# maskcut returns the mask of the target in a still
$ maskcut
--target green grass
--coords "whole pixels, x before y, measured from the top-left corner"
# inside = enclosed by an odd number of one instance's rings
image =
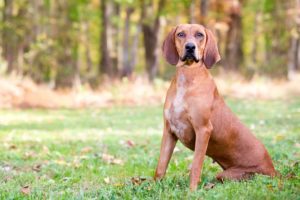
[[[155,183],[152,179],[159,153],[162,128],[162,107],[125,107],[79,110],[0,110],[0,199],[155,199],[300,199],[300,100],[278,101],[241,100],[227,99],[229,105],[248,126],[252,128],[257,137],[265,144],[274,161],[275,168],[282,174],[282,178],[276,178],[272,179],[258,174],[251,180],[239,182],[229,181],[222,184],[215,181],[214,176],[222,170],[217,164],[213,163],[209,157],[205,159],[201,182],[196,192],[190,194],[189,187],[188,167],[191,162],[192,152],[178,144],[179,151],[175,152],[170,163],[166,177],[163,181]],[[124,164],[111,164],[101,157],[103,153],[115,156],[115,158],[123,160]],[[131,149],[121,142],[129,140],[136,144]],[[142,182],[134,183],[132,177],[147,178]],[[215,187],[211,189],[205,189],[205,184],[214,183]],[[28,195],[20,190],[25,186],[29,186]]]

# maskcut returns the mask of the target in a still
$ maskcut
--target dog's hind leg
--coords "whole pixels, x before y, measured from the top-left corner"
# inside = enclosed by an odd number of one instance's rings
[[[222,180],[235,180],[240,181],[238,180],[248,179],[252,177],[254,173],[255,172],[248,172],[244,169],[233,168],[229,168],[220,173],[216,176],[216,179],[222,182],[224,181]]]

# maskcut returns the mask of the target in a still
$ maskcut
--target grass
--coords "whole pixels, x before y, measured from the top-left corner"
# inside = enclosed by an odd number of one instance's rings
[[[274,160],[275,168],[282,174],[282,178],[272,178],[257,175],[251,180],[239,182],[228,181],[223,184],[216,182],[214,177],[221,169],[217,164],[213,163],[209,157],[205,159],[201,183],[196,192],[190,193],[188,189],[189,184],[188,169],[193,153],[178,143],[178,150],[174,154],[170,163],[166,177],[163,181],[155,183],[152,178],[156,165],[159,152],[162,128],[162,107],[120,107],[100,109],[74,110],[0,110],[0,199],[165,199],[300,199],[300,108],[300,100],[281,100],[271,101],[227,99],[228,104],[240,118],[244,122],[251,128],[259,139],[263,141]],[[216,184],[211,190],[206,187],[209,183]]]

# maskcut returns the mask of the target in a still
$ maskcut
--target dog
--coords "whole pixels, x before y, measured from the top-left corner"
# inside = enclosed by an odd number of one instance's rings
[[[225,103],[222,97],[220,96],[215,83],[208,69],[221,59],[220,57],[216,41],[211,31],[203,26],[196,24],[183,24],[175,27],[167,36],[163,43],[162,51],[167,62],[172,65],[176,65],[176,73],[172,80],[166,96],[164,107],[164,126],[159,159],[154,178],[155,180],[159,180],[164,177],[170,159],[178,139],[188,148],[194,151],[194,155],[190,172],[190,190],[196,190],[200,180],[202,167],[205,155],[209,156],[222,167],[223,171],[216,176],[216,180],[240,180],[250,178],[253,174],[258,173],[270,176],[275,176],[276,174],[271,158],[263,144],[256,138],[246,126],[245,127]]]

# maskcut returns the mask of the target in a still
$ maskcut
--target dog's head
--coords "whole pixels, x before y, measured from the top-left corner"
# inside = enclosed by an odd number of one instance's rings
[[[162,49],[163,50],[163,54],[167,61],[172,65],[176,65],[179,60],[189,65],[195,62],[203,61],[207,68],[211,68],[214,64],[220,60],[220,55],[218,50],[216,41],[211,31],[201,25],[195,24],[183,24],[177,26],[169,33],[164,41]]]

